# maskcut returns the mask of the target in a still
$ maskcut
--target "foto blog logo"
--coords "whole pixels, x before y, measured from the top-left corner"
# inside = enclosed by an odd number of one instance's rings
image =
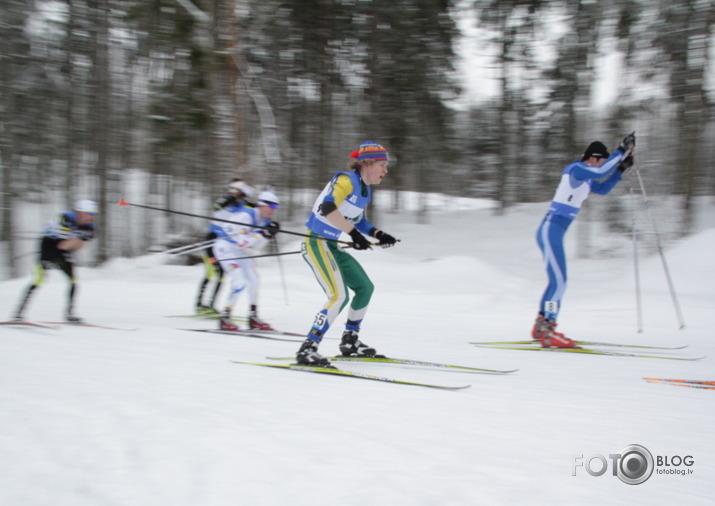
[[[650,478],[654,468],[654,461],[652,455],[645,447],[633,444],[622,449],[619,453],[611,454],[608,456],[612,463],[612,473],[625,483],[633,485],[641,484]],[[588,456],[584,461],[583,455],[574,455],[572,466],[572,476],[576,476],[578,467],[584,467],[587,473],[592,476],[601,476],[607,472],[608,468],[608,462],[605,456],[598,454]],[[594,465],[594,461],[599,461],[599,464]]]
[[[649,450],[641,445],[633,444],[625,447],[618,453],[608,455],[608,460],[603,454],[594,454],[586,457],[582,454],[573,455],[572,466],[572,476],[576,476],[579,469],[583,468],[589,475],[597,477],[604,475],[608,470],[610,461],[613,476],[617,476],[623,482],[630,485],[636,485],[641,484],[648,480],[656,469],[657,474],[669,474],[686,475],[694,473],[690,468],[694,463],[693,457],[689,455],[684,457],[677,456],[658,456],[655,460]],[[688,469],[680,469],[683,465]]]

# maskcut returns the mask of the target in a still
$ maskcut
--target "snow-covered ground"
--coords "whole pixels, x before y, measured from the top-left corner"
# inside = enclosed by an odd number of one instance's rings
[[[708,356],[699,362],[498,350],[473,347],[468,341],[527,339],[546,278],[533,235],[547,204],[522,205],[497,218],[486,206],[449,204],[425,226],[406,215],[381,214],[379,225],[402,240],[394,249],[355,252],[377,286],[362,332],[363,339],[386,355],[488,368],[520,370],[504,377],[386,365],[349,364],[342,367],[391,377],[453,385],[472,384],[468,390],[446,391],[234,364],[231,360],[264,361],[266,356],[293,355],[299,344],[184,331],[214,325],[204,321],[166,317],[190,312],[203,267],[167,265],[163,255],[114,260],[100,269],[81,268],[77,312],[92,323],[137,329],[129,331],[63,327],[59,330],[0,328],[0,505],[282,505],[667,504],[711,504],[715,495],[715,391],[646,383],[643,376],[714,380],[715,228],[707,222],[696,235],[666,245],[666,255],[686,326],[680,331],[658,254],[640,257],[644,332],[638,334],[632,256],[628,237],[607,236],[608,254],[585,260],[575,260],[575,229],[568,235],[570,281],[559,329],[577,339],[664,346],[689,345],[676,356]],[[321,291],[299,255],[282,257],[285,288],[277,259],[260,259],[262,316],[279,329],[304,332],[324,300]],[[656,457],[692,457],[692,466],[659,467],[645,484],[628,485],[612,474],[611,455],[632,444],[643,445]],[[33,300],[26,316],[35,321],[60,320],[66,291],[65,278],[55,270]],[[9,316],[30,276],[0,283],[0,309]],[[601,477],[574,466],[574,455],[604,455],[609,467]],[[337,353],[337,340],[325,339],[320,350],[326,355]],[[298,250],[298,241],[283,235],[282,249]],[[339,337],[342,318],[328,336]],[[592,470],[600,470],[598,459],[590,461]]]

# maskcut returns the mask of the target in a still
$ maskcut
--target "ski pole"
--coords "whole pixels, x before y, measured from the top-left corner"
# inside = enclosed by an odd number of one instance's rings
[[[637,332],[640,333],[643,331],[642,301],[638,249],[638,235],[636,213],[636,204],[633,186],[630,176],[627,181],[631,204],[632,216],[632,233],[633,255],[634,267],[635,287],[636,301],[637,323]],[[625,159],[633,155],[634,149],[632,145],[623,156],[619,168]],[[632,135],[636,133],[634,131]]]
[[[282,284],[282,288],[284,296],[284,301],[286,305],[289,305],[287,288],[286,279],[284,268],[281,256],[277,254],[273,256],[275,256],[278,263]],[[273,239],[276,253],[279,253],[279,247],[278,243],[277,236],[274,236]]]
[[[183,254],[197,250],[203,249],[210,246],[214,241],[213,239],[208,240],[187,245],[181,246],[164,251],[159,253],[166,254]]]
[[[643,203],[648,213],[655,236],[656,240],[656,246],[659,253],[669,288],[670,293],[674,306],[679,325],[679,329],[683,329],[685,325],[668,266],[663,250],[659,232],[656,225],[640,172],[637,162],[634,167],[643,198]]]
[[[302,251],[298,250],[296,251],[284,252],[254,255],[240,257],[236,257],[224,259],[217,259],[213,258],[209,259],[209,263],[216,263],[220,261],[240,260],[247,259],[269,257],[290,255],[302,253]]]
[[[214,241],[210,242],[210,243],[199,246],[197,246],[193,248],[185,249],[178,252],[172,253],[173,254],[178,256],[179,255],[183,255],[192,253],[206,249],[210,248],[212,246],[213,242]]]
[[[641,290],[639,264],[637,234],[636,205],[635,195],[633,190],[633,186],[629,177],[628,182],[628,189],[631,201],[632,217],[632,228],[633,250],[635,281],[636,300],[637,320],[637,332],[642,334],[643,328],[642,303],[641,296]]]
[[[269,226],[264,226],[238,222],[230,220],[217,218],[210,216],[196,214],[168,209],[126,202],[124,199],[120,199],[119,206],[128,206],[174,214],[204,219],[217,222],[228,223],[259,229],[271,230],[273,232],[278,232],[301,237],[307,237],[351,246],[354,243],[325,237],[318,235],[313,235],[287,230],[279,229],[275,229]]]

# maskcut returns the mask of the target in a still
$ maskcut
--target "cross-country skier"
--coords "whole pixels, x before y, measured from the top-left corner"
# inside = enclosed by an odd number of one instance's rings
[[[219,327],[224,330],[238,331],[238,326],[231,321],[232,310],[241,292],[247,289],[250,303],[249,324],[250,329],[273,330],[270,325],[259,318],[257,307],[259,278],[252,259],[242,258],[248,256],[245,248],[257,248],[263,246],[267,240],[271,240],[279,229],[279,224],[271,219],[279,206],[279,201],[273,190],[269,188],[263,191],[258,195],[255,207],[227,207],[215,213],[213,217],[234,222],[216,221],[212,222],[217,237],[213,250],[216,258],[223,270],[231,278],[231,290],[225,308],[222,312]]]
[[[202,256],[204,267],[204,276],[200,284],[195,307],[196,313],[205,314],[218,314],[216,308],[216,300],[223,281],[223,270],[220,264],[216,261],[213,249],[213,243],[203,251]],[[236,179],[228,185],[226,195],[220,197],[214,202],[213,209],[215,213],[227,208],[232,212],[236,212],[245,206],[251,206],[255,196],[255,189],[240,179]],[[204,294],[207,286],[212,280],[216,281],[209,305],[203,305]],[[214,224],[209,224],[209,232],[204,240],[213,241],[217,236],[216,231],[221,229]]]
[[[350,171],[343,171],[336,173],[318,197],[307,222],[309,235],[302,244],[303,256],[329,299],[317,314],[307,337],[297,353],[297,363],[330,368],[330,361],[318,353],[318,346],[329,327],[349,301],[349,289],[355,293],[347,315],[347,319],[339,348],[343,355],[375,356],[376,350],[360,341],[358,334],[374,289],[373,283],[355,258],[338,247],[337,240],[343,232],[351,236],[355,250],[365,250],[372,246],[363,234],[376,238],[381,246],[393,246],[397,240],[392,236],[374,227],[366,218],[365,210],[372,196],[371,186],[380,184],[388,172],[388,154],[384,147],[373,142],[364,142],[351,155]]]
[[[567,284],[567,272],[563,241],[566,232],[578,213],[583,203],[591,192],[606,195],[621,179],[622,173],[633,165],[633,157],[632,150],[635,145],[635,134],[630,134],[624,138],[614,153],[610,155],[605,145],[599,141],[592,142],[586,149],[580,161],[576,161],[566,166],[562,174],[561,180],[549,209],[537,232],[537,242],[541,250],[549,281],[541,299],[538,316],[532,330],[532,337],[540,341],[543,347],[574,347],[574,342],[555,330],[557,317],[561,308],[561,303]]]
[[[61,213],[58,220],[47,225],[43,231],[38,262],[35,266],[35,278],[31,285],[27,288],[14,315],[15,320],[22,321],[24,312],[31,297],[37,288],[44,282],[47,269],[55,267],[61,270],[68,278],[70,283],[65,316],[67,321],[73,323],[82,323],[82,319],[73,314],[73,310],[77,287],[77,280],[74,273],[74,264],[72,254],[82,249],[87,242],[95,237],[94,219],[98,212],[98,204],[91,200],[78,200],[71,211]]]

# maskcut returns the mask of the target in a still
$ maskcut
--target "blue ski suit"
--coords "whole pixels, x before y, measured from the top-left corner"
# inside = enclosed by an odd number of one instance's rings
[[[539,310],[545,317],[556,320],[561,307],[561,303],[567,284],[567,272],[564,248],[564,237],[566,232],[578,213],[583,203],[591,192],[606,195],[621,180],[622,174],[617,168],[624,155],[623,149],[618,149],[599,167],[589,166],[585,162],[577,160],[565,167],[560,182],[548,211],[537,231],[536,238],[543,255],[543,259],[548,277],[548,284],[541,298]]]

